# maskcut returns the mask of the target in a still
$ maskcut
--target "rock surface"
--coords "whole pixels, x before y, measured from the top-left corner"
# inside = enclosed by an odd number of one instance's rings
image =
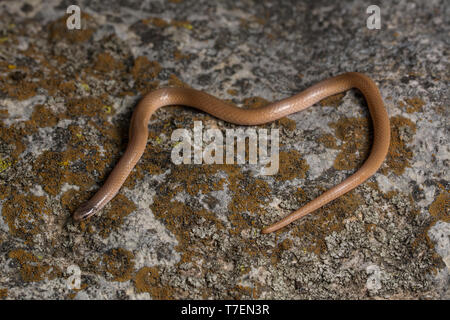
[[[366,4],[359,1],[319,1],[300,3],[296,1],[117,1],[81,1],[82,30],[67,30],[65,12],[71,1],[27,1],[0,2],[0,299],[205,299],[407,299],[414,298],[449,299],[450,236],[449,205],[449,7],[447,1],[388,1],[381,3],[381,30],[366,27]],[[98,216],[77,225],[70,218],[76,207],[95,193],[126,148],[129,118],[140,96],[153,89],[166,86],[190,86],[248,108],[293,95],[321,80],[348,71],[364,72],[377,82],[391,119],[392,141],[388,157],[379,172],[355,190],[275,234],[261,235],[258,230],[293,211],[350,175],[363,163],[371,144],[370,118],[363,98],[356,90],[334,96],[304,111],[262,127],[280,130],[280,169],[275,176],[258,176],[251,165],[176,165],[171,162],[172,132],[178,128],[192,129],[194,121],[201,121],[206,128],[238,128],[191,109],[177,106],[160,109],[150,120],[148,148],[116,198]]]

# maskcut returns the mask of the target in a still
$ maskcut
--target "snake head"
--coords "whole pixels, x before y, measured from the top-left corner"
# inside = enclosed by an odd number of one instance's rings
[[[74,213],[72,219],[73,217],[73,220],[78,222],[86,219],[95,214],[98,210],[96,206],[94,206],[88,201],[81,205]]]

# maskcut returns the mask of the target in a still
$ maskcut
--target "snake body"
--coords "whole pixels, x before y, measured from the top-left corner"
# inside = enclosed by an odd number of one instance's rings
[[[143,97],[134,111],[131,120],[129,132],[129,141],[125,152],[103,185],[92,198],[79,207],[73,214],[73,220],[78,221],[86,219],[99,211],[115,196],[142,155],[146,147],[148,136],[148,123],[151,116],[156,110],[164,106],[173,105],[183,105],[195,108],[228,122],[241,125],[257,125],[270,122],[307,108],[325,98],[345,91],[354,88],[358,89],[365,97],[373,124],[373,142],[370,154],[360,169],[341,183],[325,192],[299,209],[272,225],[263,229],[262,233],[269,233],[278,230],[326,204],[358,186],[375,173],[381,165],[387,154],[390,142],[390,127],[389,118],[385,108],[379,91],[375,83],[368,77],[361,73],[349,72],[322,81],[293,96],[256,109],[243,109],[232,105],[204,92],[188,88],[163,88],[150,92]]]

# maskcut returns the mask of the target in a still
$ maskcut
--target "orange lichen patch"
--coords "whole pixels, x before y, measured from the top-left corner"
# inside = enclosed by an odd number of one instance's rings
[[[302,179],[306,177],[306,173],[309,169],[309,166],[306,161],[302,158],[300,153],[295,150],[291,150],[287,152],[282,150],[279,154],[279,170],[275,177],[276,179],[281,180],[291,180],[295,178],[302,178]]]
[[[112,155],[117,156],[117,153],[122,150],[122,143],[125,137],[127,137],[129,127],[127,125],[126,127],[114,125],[107,121],[102,119],[101,121],[89,121],[88,125],[93,127],[100,132],[100,140],[105,150],[106,156],[104,157],[108,158]],[[72,136],[74,140],[73,142],[78,146],[82,142],[83,144],[87,143],[86,139],[83,136],[82,132],[82,128],[77,127]],[[81,152],[81,150],[79,146],[78,148]]]
[[[345,220],[353,216],[356,209],[363,203],[363,199],[353,191],[350,191],[337,199],[316,211],[301,223],[296,226],[293,226],[293,234],[302,239],[302,243],[304,243],[304,249],[310,252],[316,253],[318,255],[327,250],[325,238],[333,232],[337,232],[343,230],[345,227]]]
[[[61,75],[60,66],[64,64],[64,59],[66,58],[57,55],[45,56],[32,46],[24,53],[29,58],[35,61],[39,68],[32,73],[28,67],[23,67],[19,66],[13,70],[9,70],[8,76],[5,78],[0,78],[0,90],[4,92],[9,96],[16,99],[21,100],[27,99],[36,95],[38,88],[42,88],[47,90],[49,94],[53,96],[59,94],[66,96],[72,95],[75,90],[73,85],[67,89],[67,84],[71,84],[71,81],[65,82]]]
[[[75,82],[72,80],[64,82],[59,82],[58,87],[58,92],[62,94],[63,96],[72,97],[74,94],[76,90]]]
[[[228,206],[228,210],[232,212],[237,214],[241,214],[244,212],[257,213],[261,213],[265,212],[264,208],[267,204],[266,202],[270,194],[270,188],[266,181],[259,179],[253,179],[255,180],[248,183],[243,181],[239,181],[237,188],[241,191],[236,193]]]
[[[421,244],[425,244],[431,249],[435,249],[435,243],[431,239],[428,232],[435,223],[440,219],[436,217],[433,217],[434,219],[429,220],[427,224],[424,224],[418,233],[414,237],[411,237],[411,241],[409,244],[412,250],[416,251],[419,248],[421,248]],[[443,262],[441,257],[435,251],[431,257],[433,262],[428,268],[427,272],[436,272],[438,268],[442,268]],[[416,216],[420,214],[420,209],[416,206],[414,201],[411,195],[409,197],[409,204],[411,208],[409,215],[412,216]],[[420,249],[420,252],[423,252],[423,249]]]
[[[208,193],[212,191],[219,190],[223,189],[223,179],[215,179],[211,178],[210,174],[214,174],[217,168],[211,167],[207,169],[200,166],[192,165],[187,169],[180,165],[173,168],[170,177],[174,178],[179,182],[183,184],[183,189],[191,195],[195,196],[200,192],[204,194]],[[212,179],[214,181],[208,181]]]
[[[228,206],[231,213],[229,217],[232,226],[229,233],[236,234],[240,234],[245,229],[256,226],[256,221],[249,216],[243,213],[258,214],[263,214],[266,212],[265,208],[268,204],[270,193],[270,188],[266,181],[260,179],[256,179],[250,182],[242,180],[237,182],[237,186],[231,186],[231,189],[235,189],[235,193]]]
[[[238,167],[231,165],[212,165],[213,169],[224,171],[228,176],[226,180],[227,186],[233,197],[228,206],[230,213],[228,216],[231,226],[228,233],[235,235],[240,235],[244,230],[248,230],[252,228],[260,228],[258,216],[266,211],[263,209],[267,206],[270,190],[267,183],[263,180],[257,179],[246,179]],[[246,244],[241,248],[245,253],[251,255],[260,254],[264,254],[263,250],[258,245],[255,240],[247,240]],[[215,223],[216,229],[223,229],[223,223],[214,218],[211,222]]]
[[[60,153],[47,151],[45,152],[37,159],[35,167],[42,182],[50,175],[54,175],[53,184],[45,183],[44,188],[49,188],[50,195],[59,193],[61,185],[65,182],[79,186],[84,198],[85,191],[89,189],[94,183],[94,179],[99,180],[105,179],[110,170],[111,161],[117,158],[122,145],[123,128],[115,126],[104,120],[97,122],[90,121],[89,124],[100,131],[100,142],[105,150],[103,156],[100,152],[100,148],[98,144],[92,146],[90,140],[86,138],[84,129],[75,125],[71,125],[67,128],[70,135],[70,139],[66,147],[66,151]],[[80,202],[75,199],[75,203],[79,206]],[[62,204],[67,207],[67,201]]]
[[[69,43],[81,43],[89,40],[96,29],[93,25],[94,25],[94,20],[91,16],[86,13],[82,11],[80,19],[82,24],[81,29],[75,29],[71,30],[67,28],[67,20],[70,15],[66,15],[55,21],[49,23],[48,28],[49,32],[48,36],[50,41],[56,42],[61,41],[65,41]]]
[[[302,188],[298,187],[297,188],[294,192],[292,196],[295,199],[300,203],[302,203],[306,201],[307,197],[306,193]]]
[[[295,121],[290,119],[286,117],[280,119],[275,122],[278,126],[281,126],[286,129],[290,131],[294,131],[296,128],[296,123]]]
[[[2,300],[6,299],[8,294],[8,290],[6,289],[0,289],[0,300]]]
[[[421,99],[418,97],[415,97],[407,99],[403,100],[406,102],[400,101],[399,101],[398,105],[404,110],[408,113],[421,112],[422,110],[422,108],[425,104],[425,102]]]
[[[72,300],[76,297],[77,293],[86,289],[87,287],[88,289],[88,284],[86,283],[82,283],[79,288],[73,288],[71,293],[67,294],[67,298]]]
[[[101,72],[108,72],[114,70],[120,70],[124,68],[123,62],[115,60],[111,55],[111,54],[107,52],[104,52],[99,54],[98,55],[95,62],[94,69]]]
[[[56,195],[60,192],[61,186],[65,183],[74,184],[79,186],[84,190],[88,189],[93,184],[93,180],[88,173],[94,170],[93,168],[87,168],[88,172],[81,172],[77,169],[72,169],[72,162],[75,160],[80,158],[80,153],[75,152],[70,148],[65,152],[44,151],[33,163],[33,169],[37,176],[37,180],[43,187],[45,191],[51,195]],[[86,159],[83,159],[85,164],[91,163],[91,166],[95,166],[91,162]]]
[[[4,110],[0,110],[0,119],[4,119],[8,118],[9,114],[9,113],[7,109],[2,109]]]
[[[143,95],[157,88],[159,84],[158,80],[157,82],[152,80],[157,77],[162,68],[158,62],[154,61],[149,61],[145,56],[141,56],[135,59],[133,68],[131,69],[131,73],[135,81],[135,88]]]
[[[103,212],[101,218],[101,222],[100,235],[104,238],[108,237],[110,233],[118,229],[123,222],[125,217],[137,209],[136,205],[126,197],[121,194],[117,194],[110,203],[108,209]]]
[[[375,190],[379,192],[380,192],[380,189],[378,183],[375,181],[366,181],[365,184]]]
[[[362,139],[361,136],[367,135],[368,128],[369,126],[369,122],[367,118],[346,118],[342,119],[335,123],[331,123],[330,126],[335,129],[336,135],[339,139],[345,142],[356,138],[358,139]]]
[[[32,97],[36,95],[36,91],[39,86],[34,82],[23,79],[16,81],[2,81],[0,78],[0,91],[2,91],[8,96],[12,98],[16,98],[18,100],[24,100]]]
[[[145,173],[153,175],[158,175],[163,173],[167,164],[168,159],[170,159],[170,155],[166,153],[161,146],[148,146],[145,151],[138,163],[124,183],[124,187],[131,189],[135,186],[136,182],[143,179]],[[153,139],[150,136],[149,140]]]
[[[157,27],[163,28],[168,26],[169,24],[168,22],[163,19],[159,18],[156,17],[156,18],[143,19],[141,23],[148,24],[150,23]]]
[[[231,89],[227,90],[227,93],[233,96],[236,96],[238,93],[238,91],[234,89]]]
[[[176,76],[173,74],[172,74],[169,76],[168,85],[172,87],[191,88],[190,87],[189,85],[185,83]]]
[[[107,108],[108,104],[106,100],[106,96],[102,97],[104,98],[89,97],[75,98],[71,99],[66,103],[67,107],[66,113],[68,117],[73,118],[80,116],[98,117],[105,118],[115,113],[115,110],[111,107]]]
[[[334,168],[338,170],[351,170],[359,167],[367,157],[370,149],[369,134],[370,125],[367,118],[346,118],[330,124],[330,127],[335,128],[336,137],[343,141],[339,148],[341,151],[337,156],[334,162]]]
[[[61,199],[61,203],[62,207],[70,213],[72,214],[78,207],[81,203],[83,203],[89,199],[89,193],[72,189],[70,189],[62,194]]]
[[[450,201],[449,191],[445,191],[438,195],[433,203],[428,208],[431,218],[427,224],[423,225],[421,229],[412,240],[409,245],[413,251],[411,252],[417,252],[418,248],[422,254],[423,250],[421,244],[426,244],[429,248],[433,250],[436,244],[430,239],[428,231],[440,220],[449,223],[450,221],[449,215]],[[445,265],[438,253],[434,252],[431,258],[432,262],[425,272],[427,272],[436,274],[437,270],[445,266]],[[409,201],[411,208],[410,214],[415,216],[420,214],[420,210],[416,207],[412,196],[409,196]]]
[[[443,192],[437,196],[433,203],[429,206],[429,213],[437,220],[441,220],[445,222],[450,222],[450,193],[447,191]]]
[[[35,46],[31,45],[29,49],[24,53],[31,58],[35,60],[38,65],[39,70],[33,73],[33,77],[42,79],[46,77],[39,71],[45,72],[45,75],[52,77],[59,77],[61,74],[61,67],[68,62],[67,57],[55,54],[50,54],[47,52],[43,52],[36,48]]]
[[[183,54],[180,50],[176,49],[174,52],[174,57],[176,61],[178,61],[184,59],[188,59],[192,56],[189,54]]]
[[[42,105],[36,105],[33,112],[30,120],[31,124],[36,126],[39,127],[48,127],[55,126],[59,120],[58,116],[53,113],[50,109]]]
[[[179,201],[170,201],[167,196],[164,196],[156,198],[151,206],[151,208],[156,217],[162,220],[168,229],[176,235],[179,245],[175,248],[180,252],[185,254],[182,258],[183,262],[189,261],[193,258],[191,257],[201,255],[197,252],[194,253],[196,245],[193,244],[193,241],[190,236],[191,225],[195,225],[195,221],[202,218],[207,221],[203,224],[214,224],[218,229],[223,228],[223,224],[217,219],[213,213],[204,209],[199,210],[195,210],[187,205]]]
[[[205,209],[196,209],[182,202],[173,199],[181,192],[186,189],[187,184],[198,184],[199,186],[194,189],[190,189],[191,194],[196,194],[196,192],[208,192],[214,189],[221,189],[222,185],[220,180],[215,180],[214,173],[221,169],[228,173],[231,172],[227,180],[235,182],[233,171],[241,171],[237,168],[229,168],[225,165],[212,165],[203,167],[204,172],[188,169],[177,171],[172,171],[168,177],[168,181],[176,181],[182,183],[174,185],[171,183],[160,185],[157,191],[158,196],[155,197],[150,207],[156,218],[162,221],[168,230],[172,232],[177,238],[178,245],[175,249],[183,254],[180,263],[194,261],[204,254],[196,249],[197,248],[209,245],[212,240],[210,235],[200,239],[191,236],[191,231],[193,227],[198,225],[200,219],[203,226],[213,226],[218,230],[224,228],[223,223],[211,212]],[[215,199],[210,199],[211,201],[207,200],[213,207]],[[189,181],[186,185],[184,181]]]
[[[242,101],[244,107],[249,109],[253,109],[260,108],[269,104],[270,102],[267,100],[263,98],[255,96],[256,97],[252,97],[246,98]]]
[[[49,95],[54,96],[58,93],[59,89],[60,84],[61,86],[62,79],[55,77],[49,76],[51,77],[41,79],[39,82],[39,87],[46,89]]]
[[[249,286],[238,285],[231,289],[230,294],[233,299],[239,299],[243,296],[249,297],[253,299],[258,299],[260,296],[262,290],[261,285],[257,282],[256,281],[256,286],[249,287]]]
[[[136,81],[140,80],[142,81],[152,79],[158,76],[159,72],[161,71],[161,67],[158,62],[154,61],[149,61],[146,57],[142,56],[139,57],[134,60],[134,65],[131,71],[131,73],[133,77]]]
[[[384,199],[391,200],[400,193],[396,190],[392,190],[385,193],[382,193],[382,196]]]
[[[33,164],[33,171],[37,174],[38,180],[43,187],[46,192],[52,195],[58,194],[61,187],[65,180],[64,177],[65,165],[67,168],[68,163],[63,162],[63,157],[61,153],[57,152],[50,151],[46,151],[40,156],[39,156]]]
[[[0,126],[0,140],[7,144],[16,146],[9,154],[11,163],[14,163],[25,149],[25,144],[22,142],[24,137],[31,134],[40,127],[54,126],[60,119],[69,117],[74,118],[78,116],[85,115],[97,118],[105,118],[115,113],[113,108],[107,104],[107,96],[103,95],[99,98],[92,98],[70,99],[67,104],[68,108],[65,113],[55,114],[47,107],[40,105],[35,106],[34,111],[29,121],[22,122],[23,125],[12,126],[8,127]],[[53,80],[44,85],[50,93],[55,93],[71,95],[75,90],[74,81],[55,83],[59,81]],[[84,154],[85,150],[90,150],[78,148],[76,154],[73,154],[73,148],[68,148],[60,162],[65,168],[71,160],[77,161],[80,157],[79,154]],[[117,129],[111,130],[105,129],[103,125],[101,130],[106,131],[108,141],[111,141],[112,136],[110,131],[117,131]],[[82,175],[76,174],[74,178],[80,181],[90,181]],[[106,152],[114,152],[116,148],[105,145]],[[95,158],[93,167],[98,167],[98,163],[104,163]],[[44,160],[41,167],[45,167]],[[106,128],[112,127],[110,123]],[[46,178],[53,178],[51,175]],[[121,139],[118,140],[120,145]],[[82,146],[86,147],[87,143]]]
[[[292,240],[288,239],[285,239],[277,245],[277,246],[273,251],[271,257],[271,261],[273,265],[276,265],[281,259],[282,252],[288,250],[291,248],[293,244]]]
[[[138,293],[148,292],[152,298],[158,300],[162,300],[173,299],[173,288],[162,285],[158,269],[153,267],[142,267],[136,274],[134,281],[135,286]]]
[[[135,94],[135,92],[131,91],[124,90],[124,91],[119,92],[118,95],[122,97],[125,96],[134,96]],[[155,88],[157,87],[156,85]]]
[[[146,149],[142,158],[143,159],[140,164],[139,167],[144,170],[148,173],[154,175],[163,174],[165,166],[160,165],[166,162],[169,156],[168,152],[164,152],[163,146],[158,146],[156,145]]]
[[[317,140],[318,143],[321,144],[325,145],[326,148],[335,149],[339,149],[338,145],[337,147],[337,142],[335,137],[331,134],[322,134]]]
[[[395,116],[390,119],[391,125],[391,141],[387,157],[385,161],[388,166],[381,169],[380,172],[386,175],[390,171],[397,175],[401,175],[407,167],[410,167],[410,161],[413,156],[412,150],[407,145],[412,139],[416,131],[416,127],[414,123],[408,119],[400,116]],[[403,132],[409,133],[406,136]]]
[[[344,93],[338,93],[340,94],[333,95],[324,99],[320,101],[320,105],[324,107],[324,106],[328,106],[337,107],[341,104],[343,99],[345,95]]]
[[[56,266],[52,266],[43,261],[38,257],[33,254],[22,249],[16,249],[9,252],[8,256],[12,259],[16,259],[20,265],[20,272],[22,280],[26,282],[33,282],[40,281],[46,279],[52,280],[62,275],[62,271]]]
[[[67,63],[67,59],[60,55],[55,55],[41,52],[35,45],[31,43],[28,49],[22,53],[29,59],[33,61],[36,66],[32,72],[28,66],[17,66],[17,68],[9,71],[8,77],[5,79],[0,78],[0,90],[8,94],[12,97],[21,100],[34,96],[37,88],[42,88],[47,90],[50,95],[56,95],[59,93],[64,96],[71,95],[75,89],[74,87],[70,88],[66,88],[64,78],[61,71],[63,66]],[[0,69],[2,69],[2,65],[0,61]]]
[[[421,245],[425,243],[430,249],[434,249],[435,248],[435,244],[431,239],[428,234],[428,232],[432,226],[436,223],[436,219],[430,223],[429,224],[424,226],[420,233],[416,234],[415,238],[411,239],[410,246],[412,250],[416,251]],[[434,261],[433,261],[431,266],[428,267],[428,272],[432,272],[432,271],[436,272],[436,267],[439,267],[440,264],[443,264],[442,258],[435,252],[432,257]],[[421,252],[423,252],[422,249]]]
[[[160,18],[151,18],[147,19],[143,19],[141,23],[148,24],[150,23],[157,27],[162,28],[171,27],[169,26],[182,27],[190,30],[193,28],[190,22],[186,21],[172,20],[169,22],[164,20]]]
[[[132,278],[133,271],[134,265],[134,257],[133,253],[122,248],[117,248],[115,249],[111,249],[110,251],[103,255],[102,262],[102,267],[104,271],[112,275],[113,279],[112,281],[117,281],[121,282],[129,280]]]
[[[0,200],[7,199],[12,193],[12,188],[8,185],[0,185]]]
[[[98,121],[89,121],[88,126],[93,127],[100,132],[99,138],[93,146],[91,140],[85,136],[85,130],[78,126],[73,125],[69,126],[70,139],[66,148],[66,151],[62,152],[62,163],[64,166],[60,168],[63,176],[61,181],[78,185],[83,190],[87,190],[94,185],[94,179],[99,182],[106,178],[110,171],[113,164],[117,161],[121,150],[123,150],[122,141],[125,129],[120,126],[116,126],[104,120]],[[104,150],[103,155],[100,151],[100,144]]]
[[[351,154],[339,153],[336,157],[335,161],[334,162],[334,168],[338,170],[349,170],[357,168],[362,162],[361,158],[357,158],[356,154]]]
[[[30,196],[14,193],[11,196],[3,205],[2,215],[9,228],[9,233],[22,239],[29,243],[33,241],[34,236],[42,232],[41,227],[44,223],[44,215],[48,215],[51,213],[45,204],[45,197],[40,197],[32,195]]]

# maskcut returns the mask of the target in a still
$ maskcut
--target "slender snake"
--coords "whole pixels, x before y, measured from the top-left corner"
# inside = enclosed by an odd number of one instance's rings
[[[161,107],[171,105],[183,105],[193,107],[228,122],[241,125],[256,125],[268,123],[304,109],[329,96],[337,94],[353,88],[358,89],[364,96],[367,102],[373,124],[373,142],[370,154],[360,169],[341,183],[325,192],[299,209],[272,225],[263,229],[261,233],[268,233],[276,231],[321,207],[358,186],[375,173],[381,165],[387,154],[390,142],[390,127],[389,118],[385,108],[379,91],[375,83],[368,77],[360,73],[349,72],[322,81],[291,97],[278,101],[257,109],[244,109],[234,106],[204,92],[188,88],[163,88],[150,92],[143,97],[134,111],[131,120],[129,134],[129,141],[125,152],[103,185],[92,198],[80,206],[73,214],[73,220],[78,221],[86,219],[99,211],[116,195],[130,173],[144,152],[148,137],[148,123],[152,114]]]

